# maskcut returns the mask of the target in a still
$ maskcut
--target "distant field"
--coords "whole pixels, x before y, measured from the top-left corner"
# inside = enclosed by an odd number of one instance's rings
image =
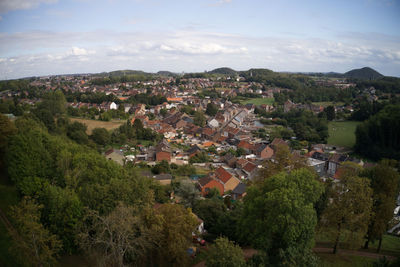
[[[241,104],[245,105],[246,104],[251,103],[256,105],[260,105],[264,104],[271,105],[274,103],[274,98],[252,98],[245,100],[241,101]]]
[[[117,128],[121,125],[126,122],[125,120],[117,121],[102,121],[86,119],[74,118],[70,118],[71,121],[77,121],[79,122],[87,125],[87,134],[91,134],[93,129],[96,128],[106,128],[107,130],[111,130]]]
[[[344,102],[315,102],[311,103],[317,106],[319,106],[326,107],[331,105],[334,106],[340,106],[344,105]]]
[[[355,132],[357,125],[361,123],[360,122],[350,121],[346,121],[342,122],[329,122],[328,126],[329,130],[329,133],[328,144],[333,145],[346,147],[350,148],[354,146],[355,142]]]

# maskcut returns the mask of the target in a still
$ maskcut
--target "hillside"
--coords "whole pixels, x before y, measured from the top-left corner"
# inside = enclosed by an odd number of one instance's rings
[[[383,75],[373,69],[368,67],[363,67],[365,68],[358,69],[354,69],[345,73],[344,72],[344,77],[353,79],[370,80],[375,80],[384,77]]]
[[[218,68],[213,70],[207,73],[215,74],[232,75],[236,75],[237,73],[236,71],[230,68],[226,67],[221,67],[223,68]]]

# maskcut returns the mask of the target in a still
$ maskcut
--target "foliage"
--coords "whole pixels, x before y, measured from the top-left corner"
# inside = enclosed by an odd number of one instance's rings
[[[181,203],[186,207],[193,207],[193,206],[195,202],[200,196],[200,194],[199,190],[195,187],[194,183],[187,179],[180,181],[178,186],[176,189],[176,193],[181,199]]]
[[[208,103],[207,106],[205,113],[210,116],[215,116],[217,114],[218,110],[218,106],[213,103]]]
[[[204,127],[206,123],[206,119],[203,112],[199,111],[195,111],[194,116],[194,124],[200,127]]]
[[[372,189],[369,187],[370,183],[368,179],[357,176],[359,172],[357,165],[351,165],[347,163],[341,167],[341,170],[340,182],[332,185],[333,189],[329,191],[330,193],[329,197],[331,201],[326,208],[322,216],[321,221],[322,230],[329,234],[334,242],[333,252],[336,253],[338,248],[339,242],[341,238],[349,242],[348,245],[356,247],[360,245],[362,239],[366,234],[371,213],[372,205]]]
[[[93,260],[101,266],[125,266],[137,262],[142,258],[145,258],[146,254],[155,246],[157,240],[158,220],[149,209],[138,214],[138,210],[130,206],[119,204],[110,214],[102,216],[95,211],[89,210],[86,211],[84,227],[79,235],[80,245],[83,250],[89,255],[93,257]],[[148,219],[144,216],[147,212]]]
[[[111,134],[104,128],[94,128],[92,132],[91,139],[96,143],[103,146],[109,144],[111,140]]]
[[[192,233],[196,228],[198,223],[195,217],[191,212],[180,205],[168,204],[163,204],[156,210],[156,214],[162,216],[161,227],[159,234],[159,239],[157,248],[155,250],[156,258],[158,262],[158,266],[183,266],[188,264],[189,257],[187,256],[186,249],[190,246],[192,238]]]
[[[373,191],[373,203],[371,220],[370,220],[367,233],[367,240],[365,244],[365,248],[368,248],[368,242],[381,239],[383,234],[386,232],[388,223],[393,216],[393,211],[396,206],[395,201],[398,195],[400,183],[400,176],[395,167],[397,162],[392,160],[382,160],[377,166],[365,171],[363,175],[367,177],[371,180],[371,187]]]
[[[369,158],[377,160],[383,158],[390,158],[400,160],[400,105],[387,105],[384,109],[379,112],[357,127],[356,132],[356,138],[355,151]]]
[[[206,259],[206,266],[213,267],[237,267],[246,266],[246,263],[243,254],[242,250],[240,246],[236,245],[228,239],[223,237],[219,237],[221,238],[216,239],[214,244],[211,246]]]
[[[306,169],[299,169],[288,173],[282,172],[268,179],[264,180],[262,184],[250,187],[248,193],[244,199],[244,209],[240,224],[242,231],[242,237],[255,247],[262,250],[269,256],[268,260],[270,264],[279,264],[284,266],[301,265],[305,266],[314,262],[314,257],[310,255],[314,237],[314,228],[317,223],[316,213],[314,209],[314,205],[322,194],[323,188],[316,179],[316,175]]]
[[[209,162],[210,160],[210,159],[208,155],[205,151],[202,151],[198,153],[194,156],[189,159],[189,161],[191,164],[194,163],[202,163]]]
[[[325,114],[326,112],[327,120],[330,121],[334,120],[336,115],[335,112],[335,107],[331,105],[329,106],[327,106],[324,110]]]
[[[13,242],[11,250],[23,266],[54,266],[59,253],[62,247],[61,243],[56,236],[51,234],[40,222],[40,210],[44,207],[37,204],[31,198],[23,198],[19,205],[11,207],[11,217],[14,223],[15,231],[10,232]]]

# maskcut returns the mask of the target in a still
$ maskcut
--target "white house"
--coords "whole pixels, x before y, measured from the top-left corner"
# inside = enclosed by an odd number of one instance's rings
[[[117,104],[114,102],[113,101],[110,105],[110,110],[114,109],[115,111],[117,108]]]

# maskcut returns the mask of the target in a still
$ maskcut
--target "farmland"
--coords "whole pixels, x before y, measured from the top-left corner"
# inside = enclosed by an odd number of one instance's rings
[[[104,121],[92,120],[88,119],[74,118],[70,118],[72,122],[76,121],[85,124],[87,127],[87,134],[91,134],[93,129],[98,128],[104,128],[108,130],[112,130],[116,128],[117,128],[124,123],[125,123],[125,120]]]

